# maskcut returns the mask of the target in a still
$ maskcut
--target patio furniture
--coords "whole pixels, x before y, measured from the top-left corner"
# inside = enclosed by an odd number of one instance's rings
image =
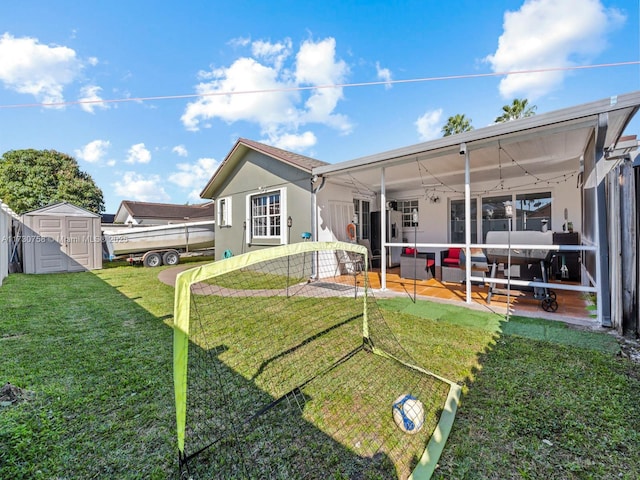
[[[357,243],[361,245],[366,247],[368,251],[369,265],[369,270],[373,269],[373,263],[375,262],[379,263],[379,260],[381,260],[381,252],[377,250],[373,253],[369,239],[358,239]]]
[[[416,252],[411,248],[405,248],[400,258],[400,275],[402,278],[427,280],[435,277],[435,252]]]
[[[362,256],[355,253],[342,250],[336,251],[337,259],[336,269],[334,273],[334,277],[338,274],[347,274],[356,276],[364,270],[363,260]]]
[[[441,271],[442,281],[446,282],[459,283],[465,280],[465,271],[460,268],[460,256],[461,248],[455,247],[451,247],[441,252]]]

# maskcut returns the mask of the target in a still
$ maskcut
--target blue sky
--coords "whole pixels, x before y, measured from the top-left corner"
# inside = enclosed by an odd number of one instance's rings
[[[476,128],[490,125],[513,98],[526,98],[542,113],[640,89],[639,0],[369,1],[200,1],[178,2],[117,0],[98,2],[61,0],[53,1],[0,2],[0,153],[17,149],[53,149],[72,155],[104,192],[107,213],[114,213],[122,200],[197,203],[199,192],[239,137],[246,137],[333,163],[437,138],[449,115],[465,114]],[[621,63],[636,62],[629,65],[507,75],[501,73]],[[635,118],[626,133],[640,134],[640,122]],[[340,84],[339,88],[312,88]]]

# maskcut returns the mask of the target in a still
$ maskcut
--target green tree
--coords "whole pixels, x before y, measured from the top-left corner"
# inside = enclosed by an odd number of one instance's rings
[[[49,204],[64,201],[71,203],[98,214],[104,212],[104,203],[102,191],[87,173],[80,171],[77,161],[69,155],[52,150],[43,150],[26,149],[5,152],[0,159],[0,199],[19,214],[43,207]]]
[[[448,136],[473,130],[473,126],[471,124],[471,119],[466,118],[464,114],[457,114],[448,118],[447,123],[443,126],[442,130],[443,136]]]
[[[503,123],[512,120],[535,115],[536,105],[529,105],[529,104],[527,99],[514,99],[510,105],[506,105],[502,107],[503,113],[495,119],[495,123]]]

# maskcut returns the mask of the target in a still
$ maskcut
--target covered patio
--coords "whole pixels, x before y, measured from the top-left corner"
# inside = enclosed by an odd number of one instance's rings
[[[418,282],[426,296],[437,297],[442,293],[470,304],[481,304],[495,309],[503,297],[495,295],[489,304],[476,284],[487,281],[487,270],[479,275],[467,261],[459,284],[443,281],[440,251],[460,247],[465,258],[472,259],[474,252],[501,249],[512,253],[533,250],[577,255],[577,278],[565,279],[525,277],[501,260],[491,281],[505,288],[508,282],[513,289],[514,308],[525,308],[527,302],[540,311],[539,302],[519,297],[516,287],[553,289],[558,295],[557,318],[570,314],[561,310],[590,294],[597,297],[596,324],[607,327],[616,326],[622,289],[620,265],[620,228],[614,219],[619,218],[621,205],[635,200],[621,197],[616,184],[617,178],[609,174],[638,148],[637,137],[623,137],[624,130],[640,106],[640,91],[595,102],[487,127],[349,161],[314,168],[314,238],[347,240],[342,232],[351,221],[358,225],[358,238],[370,239],[374,228],[382,240],[379,286],[381,292],[413,288],[413,280],[397,276],[390,258],[394,252],[409,247],[424,253],[434,253],[440,277]],[[401,240],[390,240],[387,216],[397,208],[403,213]],[[377,228],[368,223],[368,210],[380,212],[381,221]],[[487,243],[488,232],[506,232],[500,243]],[[569,232],[578,240],[568,245],[555,240]],[[515,211],[512,217],[507,215],[508,203]],[[542,237],[527,232],[549,233]],[[634,232],[632,242],[638,243]]]
[[[541,306],[540,300],[533,297],[533,293],[514,289],[510,290],[508,296],[505,288],[494,294],[489,303],[487,299],[489,290],[489,284],[482,285],[474,284],[471,288],[471,303],[466,302],[466,287],[464,283],[442,281],[436,277],[425,280],[414,280],[401,277],[399,267],[387,269],[386,276],[386,289],[381,289],[382,272],[378,269],[368,271],[368,283],[376,298],[395,297],[405,297],[416,301],[426,300],[464,305],[476,309],[494,312],[500,315],[514,315],[535,318],[556,319],[561,318],[564,322],[588,328],[596,328],[600,326],[595,317],[594,306],[583,293],[574,291],[556,290],[558,307],[556,312],[546,312]],[[354,278],[350,275],[344,275],[338,280],[352,285]],[[356,278],[359,285],[364,285],[364,273],[359,273]]]

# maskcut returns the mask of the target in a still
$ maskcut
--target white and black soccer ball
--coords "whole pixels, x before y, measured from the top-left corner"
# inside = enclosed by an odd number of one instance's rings
[[[422,402],[410,394],[402,394],[394,401],[392,410],[394,421],[400,429],[406,433],[414,434],[420,431],[424,423],[424,408]]]

